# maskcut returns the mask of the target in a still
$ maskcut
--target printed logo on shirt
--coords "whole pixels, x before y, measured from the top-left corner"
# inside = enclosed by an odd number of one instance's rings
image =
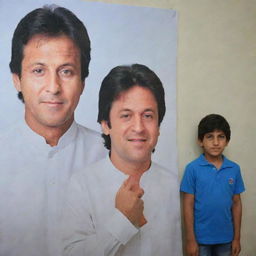
[[[229,182],[230,185],[234,184],[234,179],[233,178],[229,178],[228,182]]]

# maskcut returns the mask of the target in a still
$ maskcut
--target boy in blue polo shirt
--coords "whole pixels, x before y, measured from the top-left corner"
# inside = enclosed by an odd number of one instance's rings
[[[240,195],[245,189],[241,175],[239,165],[229,160],[222,154],[230,139],[230,126],[223,116],[215,114],[210,114],[203,118],[198,125],[198,141],[203,150],[203,154],[187,165],[185,171],[181,184],[181,190],[183,192],[183,202],[184,220],[186,232],[186,250],[188,256],[238,256],[241,249],[240,246],[240,232],[242,211],[242,207]]]

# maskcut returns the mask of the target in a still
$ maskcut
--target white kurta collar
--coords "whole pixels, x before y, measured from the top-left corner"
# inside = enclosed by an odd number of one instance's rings
[[[46,143],[45,138],[41,136],[35,132],[29,127],[25,121],[26,120],[24,120],[17,125],[21,127],[19,127],[21,132],[20,136],[22,136],[26,138],[27,144],[28,145],[33,148],[38,152],[42,152],[50,157],[51,157],[57,152],[68,145],[73,141],[74,141],[77,135],[78,130],[78,126],[76,122],[74,121],[67,131],[61,136],[57,145],[53,147]]]

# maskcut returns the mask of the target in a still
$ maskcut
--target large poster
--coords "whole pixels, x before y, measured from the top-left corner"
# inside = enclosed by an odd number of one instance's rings
[[[114,66],[126,64],[138,63],[145,64],[155,71],[162,81],[166,91],[167,112],[161,127],[161,134],[156,151],[153,155],[155,161],[175,172],[177,171],[176,134],[176,90],[175,86],[176,74],[176,56],[177,34],[176,30],[177,16],[175,11],[162,9],[90,2],[86,2],[77,0],[70,1],[66,0],[56,0],[54,3],[61,6],[66,7],[75,13],[84,23],[88,30],[91,41],[92,51],[89,77],[86,80],[86,84],[85,89],[76,112],[76,120],[80,123],[90,128],[100,131],[100,126],[96,123],[97,113],[98,91],[102,80],[105,76]],[[0,1],[0,79],[0,130],[1,132],[7,129],[15,122],[23,117],[23,105],[17,98],[17,94],[12,82],[9,65],[11,50],[11,41],[13,33],[20,19],[30,11],[46,4],[53,4],[44,0],[32,1],[34,0],[26,0],[22,1],[14,0],[12,1]]]
[[[166,97],[166,114],[160,128],[159,142],[153,155],[153,160],[166,168],[177,176],[176,124],[176,80],[177,16],[175,11],[162,9],[90,2],[75,0],[56,0],[54,4],[65,7],[72,11],[86,25],[91,41],[91,54],[90,73],[85,82],[85,88],[75,115],[76,122],[100,132],[100,125],[96,122],[98,109],[98,93],[102,80],[112,68],[118,65],[126,65],[137,63],[146,65],[158,75],[164,85]],[[12,77],[9,66],[11,51],[11,42],[14,31],[19,21],[29,12],[34,9],[49,4],[44,0],[0,1],[0,102],[0,136],[18,121],[24,118],[24,105],[17,97],[17,92],[13,86]],[[162,188],[158,178],[154,178],[155,187],[149,186],[147,192],[153,191],[154,196],[148,200],[152,214],[151,218],[155,220],[155,215],[164,226],[158,225],[156,229],[148,226],[158,234],[158,228],[171,234],[170,242],[180,251],[181,239],[179,229],[179,206],[177,180],[167,184],[166,191]],[[56,208],[60,193],[58,186],[60,182],[55,185],[56,178],[52,179],[55,173],[43,174],[53,162],[43,159],[42,164],[50,163],[43,171],[35,174],[37,182],[38,174],[43,176],[41,185],[47,184],[47,195],[42,193],[43,202],[40,214],[34,214],[32,219],[39,217],[41,224],[41,212],[46,211],[47,226],[49,234],[49,245],[58,249],[58,237],[53,239],[56,222],[52,221],[51,217],[61,216]],[[21,178],[16,180],[12,185],[11,195],[14,190],[19,197],[19,191],[23,191],[23,188],[28,189],[27,185],[23,186],[22,179],[26,185],[28,179],[34,175],[34,167],[32,171],[27,176],[21,171]],[[142,248],[142,255],[149,255],[148,250],[155,245],[146,237],[146,244],[151,244]],[[22,213],[18,219],[15,212],[12,219],[25,226]],[[12,172],[7,172],[7,180],[13,182]],[[168,236],[162,235],[160,245],[164,244]],[[2,188],[5,194],[7,183],[4,179]],[[39,209],[38,207],[33,207],[28,199],[28,208]],[[153,165],[152,169],[159,171],[161,167]],[[171,219],[173,229],[166,224]],[[33,184],[31,191],[35,191],[34,181],[27,184]],[[5,216],[9,215],[10,208],[6,208]],[[56,168],[54,164],[52,170],[62,170],[62,168]],[[18,203],[23,207],[23,201],[17,199]],[[179,251],[169,253],[180,255]],[[13,230],[7,225],[5,230]],[[26,239],[30,242],[30,232]],[[77,162],[71,157],[71,163]],[[13,247],[17,250],[21,247],[15,247],[18,242]],[[155,206],[161,201],[160,207]],[[20,154],[19,149],[15,153]],[[62,173],[57,177],[63,177]],[[41,232],[45,229],[37,229]],[[163,190],[168,197],[164,196]],[[78,197],[79,206],[81,201]],[[155,214],[160,212],[164,215]],[[11,171],[16,169],[10,167]],[[160,175],[151,177],[162,177]],[[45,190],[39,188],[40,192]],[[39,166],[36,161],[36,168]],[[166,181],[167,176],[163,176]],[[158,191],[159,186],[162,190]],[[27,246],[22,249],[30,248]],[[3,163],[3,171],[5,166]],[[77,199],[77,194],[74,201]],[[170,199],[169,203],[165,204]]]

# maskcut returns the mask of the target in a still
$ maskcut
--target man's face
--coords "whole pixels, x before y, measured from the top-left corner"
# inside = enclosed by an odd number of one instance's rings
[[[84,85],[81,79],[81,75],[80,54],[79,50],[72,40],[63,35],[56,37],[48,37],[41,35],[36,35],[30,40],[24,48],[23,55],[21,77],[16,74],[13,74],[14,83],[18,91],[22,92],[25,102],[25,116],[27,123],[36,128],[53,127],[64,127],[72,123],[74,116],[74,111],[79,101],[80,96],[83,90]]]
[[[218,130],[214,130],[213,132],[206,133],[204,136],[202,141],[199,141],[199,145],[203,148],[205,156],[208,159],[217,158],[221,156],[225,148],[228,144],[227,138],[226,137],[223,131]]]
[[[137,86],[135,86],[127,91],[121,93],[119,97],[113,102],[110,113],[110,129],[106,121],[102,121],[102,128],[105,135],[110,135],[111,141],[111,159],[114,164],[120,168],[124,166],[139,165],[148,167],[151,161],[151,154],[156,144],[159,135],[158,116],[158,107],[154,96],[151,91],[145,88]]]

